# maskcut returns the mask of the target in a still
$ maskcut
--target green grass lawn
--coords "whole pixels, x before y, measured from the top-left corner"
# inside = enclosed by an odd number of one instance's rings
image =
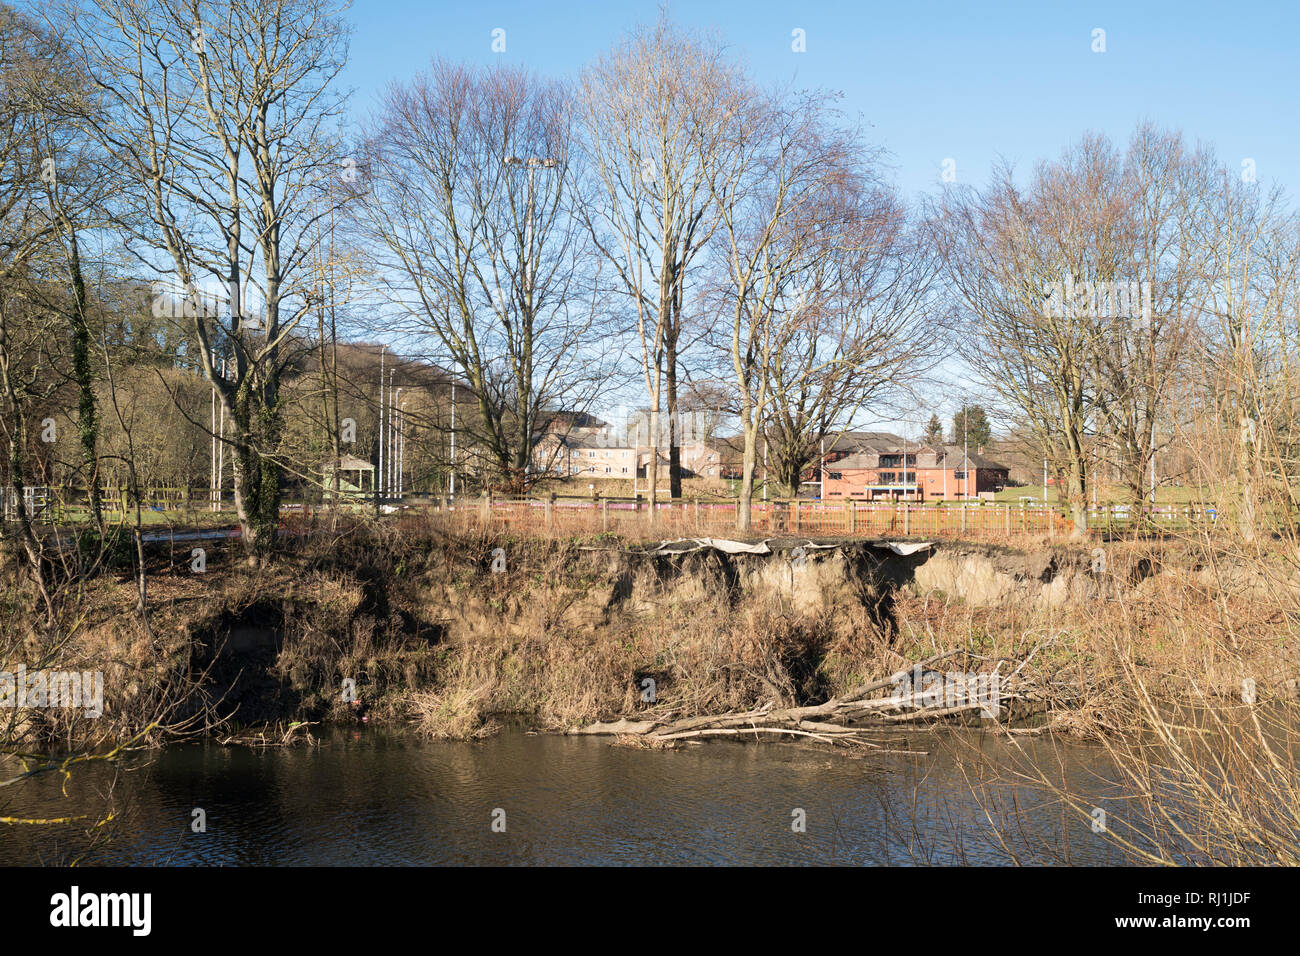
[[[1166,487],[1158,486],[1156,490],[1156,502],[1162,505],[1174,504],[1181,505],[1213,501],[1213,493],[1211,489],[1186,486],[1176,487]],[[1019,504],[1022,497],[1033,498],[1035,502],[1041,501],[1044,487],[1038,484],[1006,488],[996,494],[995,500],[1004,503]],[[1099,504],[1123,503],[1125,494],[1117,487],[1109,486],[1098,490],[1097,500]],[[1053,486],[1048,486],[1048,503],[1052,505],[1064,505],[1063,490]],[[1089,489],[1088,502],[1092,503],[1092,493]]]
[[[223,512],[213,512],[207,509],[197,510],[179,510],[156,511],[144,507],[141,511],[141,525],[151,527],[201,528],[226,527],[238,522],[233,510],[229,507]],[[63,521],[70,524],[91,524],[89,510],[81,507],[70,507],[63,510]],[[135,525],[135,510],[128,510],[125,515],[115,510],[105,510],[104,516],[107,524],[114,526],[120,524]]]

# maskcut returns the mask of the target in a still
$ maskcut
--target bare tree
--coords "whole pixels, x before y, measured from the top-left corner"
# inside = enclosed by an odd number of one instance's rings
[[[1237,528],[1243,541],[1254,542],[1266,517],[1260,513],[1261,499],[1292,513],[1295,509],[1294,474],[1295,414],[1300,410],[1297,305],[1300,301],[1300,217],[1287,207],[1282,190],[1243,180],[1235,171],[1207,164],[1197,192],[1200,199],[1194,243],[1202,252],[1201,309],[1197,325],[1203,344],[1198,353],[1201,406],[1214,432],[1228,436],[1226,453],[1209,462],[1215,483],[1223,482],[1225,474],[1235,472]]]
[[[380,118],[368,135],[365,200],[355,209],[356,228],[367,241],[390,304],[411,314],[403,328],[434,347],[416,346],[435,359],[447,358],[469,386],[478,413],[460,421],[461,453],[477,457],[502,486],[518,494],[534,483],[549,464],[531,467],[538,432],[553,409],[586,412],[606,383],[609,356],[602,342],[598,281],[584,232],[572,215],[570,113],[561,88],[512,69],[478,70],[438,61],[429,73],[387,92]]]
[[[863,146],[847,153],[856,168],[835,169],[837,178],[808,212],[820,222],[807,224],[811,237],[799,259],[790,263],[794,285],[789,314],[780,317],[771,360],[759,372],[767,379],[771,400],[760,429],[783,494],[797,495],[804,472],[819,460],[823,445],[829,451],[868,405],[880,405],[909,392],[917,379],[934,366],[942,351],[943,337],[931,335],[925,315],[926,295],[935,274],[934,255],[888,188],[872,181],[865,163],[872,152]]]
[[[1057,162],[1040,164],[1027,188],[1016,186],[1009,168],[1000,169],[985,192],[953,188],[940,199],[931,220],[957,303],[953,332],[972,337],[974,347],[964,351],[968,362],[1033,437],[1042,454],[1065,480],[1074,538],[1087,535],[1087,436],[1094,414],[1093,388],[1099,332],[1093,293],[1098,283],[1116,283],[1123,274],[1125,243],[1120,162],[1108,140],[1086,136]]]
[[[732,107],[721,126],[727,148],[711,168],[708,184],[720,216],[715,285],[707,297],[718,317],[708,339],[730,367],[742,437],[741,483],[737,513],[737,530],[750,530],[758,436],[778,389],[788,409],[799,390],[842,381],[840,375],[857,375],[865,357],[852,337],[865,327],[831,329],[834,297],[854,293],[836,284],[849,276],[835,274],[813,282],[809,277],[821,257],[854,232],[844,222],[845,187],[853,180],[855,155],[861,144],[835,127],[828,97],[822,94],[762,93],[747,87],[733,94]],[[863,318],[852,304],[845,311],[851,323]],[[854,248],[852,238],[842,248]]]
[[[264,560],[272,547],[279,517],[280,485],[278,392],[285,340],[306,312],[304,299],[316,222],[326,212],[314,201],[320,180],[344,163],[333,127],[344,101],[331,87],[345,56],[346,32],[336,0],[245,0],[220,4],[206,0],[88,0],[80,7],[59,8],[52,19],[67,25],[81,54],[78,67],[90,80],[95,99],[82,119],[121,172],[124,186],[115,223],[130,235],[144,269],[173,278],[195,303],[186,313],[200,351],[198,362],[234,424],[226,438],[234,451],[235,499],[244,544],[252,560]],[[199,284],[212,279],[220,283],[219,306],[199,299]],[[231,353],[225,374],[214,354],[219,347]]]
[[[718,168],[732,148],[724,131],[733,116],[742,79],[718,38],[685,32],[663,14],[653,27],[639,27],[626,40],[588,66],[581,79],[575,99],[582,145],[591,173],[581,210],[600,253],[610,261],[631,307],[650,410],[650,452],[647,476],[652,509],[658,496],[659,414],[667,405],[671,498],[681,496],[680,436],[678,430],[679,361],[693,264],[719,224],[710,184],[727,177]]]
[[[30,97],[34,78],[42,69],[40,55],[45,48],[44,39],[29,20],[7,7],[0,7],[0,325],[0,431],[6,444],[3,472],[7,478],[0,497],[11,497],[25,566],[49,625],[54,625],[56,611],[46,567],[43,541],[35,532],[26,494],[37,463],[32,447],[37,432],[47,432],[48,424],[33,430],[33,418],[45,410],[60,388],[58,324],[39,282],[57,248],[57,235],[48,209],[42,201],[55,166],[43,147],[44,124]],[[0,521],[0,536],[7,533]]]
[[[1120,475],[1132,513],[1137,514],[1148,493],[1147,476],[1158,448],[1171,438],[1171,389],[1176,377],[1187,374],[1186,348],[1199,308],[1203,254],[1196,237],[1199,203],[1195,190],[1199,169],[1205,159],[1187,150],[1180,135],[1144,125],[1138,128],[1129,143],[1116,201],[1123,205],[1123,272],[1101,303],[1096,354],[1096,400],[1098,425],[1105,435],[1100,449],[1110,452],[1100,461],[1113,466]]]

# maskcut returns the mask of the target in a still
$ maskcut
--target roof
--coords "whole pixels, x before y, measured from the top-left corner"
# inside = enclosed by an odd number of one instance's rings
[[[851,453],[861,452],[866,450],[875,451],[888,451],[896,447],[901,447],[904,443],[904,438],[893,433],[874,431],[846,431],[839,435],[828,447],[827,451],[847,451]]]
[[[962,470],[973,468],[977,470],[1009,470],[1006,466],[978,453],[970,453],[963,462],[963,447],[954,445],[934,446],[908,444],[905,454],[912,455],[922,451],[931,451],[942,455],[943,464]],[[904,454],[904,447],[901,442],[895,446],[883,447],[867,452],[852,454],[832,463],[828,463],[827,468],[833,470],[878,469],[878,455],[883,454]]]
[[[984,455],[974,452],[967,453],[966,462],[962,462],[963,449],[962,445],[946,445],[942,447],[946,454],[954,456],[961,467],[972,467],[976,469],[986,469],[1009,470],[1008,467]]]
[[[337,464],[338,471],[367,471],[372,470],[376,467],[372,462],[349,455],[344,455],[336,460],[331,458],[321,462],[321,467],[327,469]]]
[[[589,413],[580,411],[555,409],[547,409],[539,412],[538,417],[538,424],[553,431],[559,426],[566,426],[572,429],[595,429],[607,427],[608,423]]]

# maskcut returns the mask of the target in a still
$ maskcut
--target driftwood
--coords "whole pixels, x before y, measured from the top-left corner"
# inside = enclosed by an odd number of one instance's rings
[[[989,675],[991,687],[986,682],[981,700],[973,700],[968,686],[955,701],[946,693],[929,693],[912,686],[911,675],[918,671],[933,674],[929,669],[938,662],[964,652],[957,650],[944,652],[880,680],[869,682],[820,704],[783,708],[770,705],[746,711],[675,719],[650,717],[638,720],[621,719],[571,728],[571,734],[618,735],[656,743],[712,737],[761,738],[766,735],[807,738],[829,744],[853,746],[884,753],[920,753],[916,751],[887,750],[867,736],[870,732],[888,729],[892,725],[967,715],[1001,706],[1002,702],[1021,698],[1007,687],[1039,649],[1035,649],[1007,679],[999,678],[1000,663]],[[884,697],[868,696],[893,687],[895,693]],[[996,700],[987,696],[990,689]]]

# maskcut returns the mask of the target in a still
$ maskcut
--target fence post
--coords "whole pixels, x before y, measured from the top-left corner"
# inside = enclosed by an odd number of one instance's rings
[[[491,505],[490,492],[485,490],[482,496],[480,512],[481,519],[484,525],[488,524],[490,520],[490,511]]]
[[[697,530],[700,528],[700,515],[699,500],[698,496],[693,499],[693,505],[694,523]]]
[[[609,528],[608,505],[608,500],[603,498],[600,500],[602,527],[602,532],[608,532]]]
[[[905,491],[901,497],[901,503],[903,510],[903,531],[904,535],[908,535],[910,532],[909,517],[910,511],[906,497],[905,498]]]
[[[545,527],[549,530],[553,528],[554,524],[554,509],[556,496],[553,491],[546,500],[545,505]]]
[[[852,499],[846,500],[847,516],[847,522],[846,524],[849,534],[852,535],[856,532],[856,512],[855,503]]]
[[[1010,508],[1009,504],[1004,506],[1005,512],[1005,523],[1006,533],[1009,537],[1011,529]]]
[[[790,501],[791,523],[793,532],[798,533],[800,525],[799,503],[797,499]]]
[[[963,494],[961,517],[961,531],[964,536],[967,530],[967,499]]]

